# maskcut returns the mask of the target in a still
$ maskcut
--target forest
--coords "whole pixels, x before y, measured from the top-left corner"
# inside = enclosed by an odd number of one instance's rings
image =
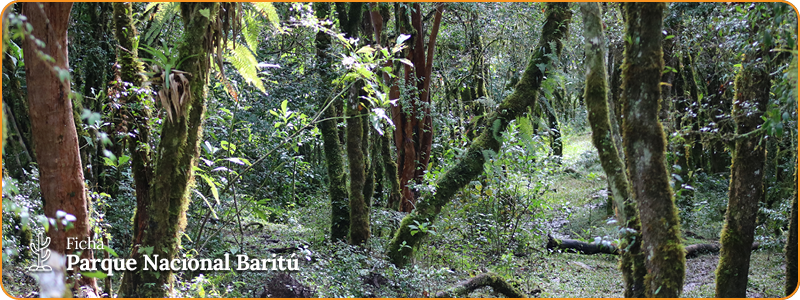
[[[797,104],[797,12],[789,3],[662,3],[254,2],[50,3],[20,2],[7,5],[2,16],[2,288],[12,297],[239,298],[426,297],[666,297],[781,298],[794,294],[798,284]]]

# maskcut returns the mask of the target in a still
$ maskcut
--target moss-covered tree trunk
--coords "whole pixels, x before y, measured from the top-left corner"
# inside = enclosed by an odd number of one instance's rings
[[[364,96],[363,83],[359,81],[354,84],[348,94],[344,109],[347,129],[345,133],[346,137],[345,141],[346,153],[348,159],[349,177],[349,243],[357,245],[366,242],[370,238],[369,210],[364,193],[367,174],[367,170],[364,147],[365,137],[364,124],[367,110],[360,99]],[[341,30],[347,38],[357,38],[361,29],[364,4],[359,2],[349,3],[336,2],[335,6]]]
[[[725,224],[721,233],[720,244],[721,244],[720,259],[716,273],[716,297],[728,298],[732,297],[744,298],[746,293],[750,260],[750,247],[754,238],[755,221],[759,203],[764,196],[763,178],[765,171],[766,148],[760,134],[737,138],[734,148]],[[766,58],[756,54],[739,72],[735,80],[735,96],[732,116],[736,124],[736,135],[743,135],[758,129],[763,123],[763,116],[769,101],[771,84],[769,74],[763,62]]]
[[[336,118],[336,108],[341,101],[337,99],[329,99],[332,95],[331,89],[332,73],[332,64],[328,51],[330,51],[331,37],[326,33],[321,31],[316,34],[315,42],[318,65],[318,73],[320,77],[320,81],[318,101],[321,108],[327,106],[329,100],[334,102],[323,112],[323,120],[318,126],[323,138],[323,145],[328,177],[328,192],[331,205],[331,241],[346,241],[349,229],[349,204],[346,179],[344,175],[344,165]],[[330,3],[324,2],[315,2],[315,9],[318,19],[325,19],[329,17],[330,11]]]
[[[371,132],[369,121],[365,115],[362,119],[362,130],[363,134],[362,141],[362,152],[364,156],[364,161],[365,173],[364,184],[362,193],[367,207],[371,207],[372,199],[375,188],[374,162],[375,156],[374,148],[375,132]],[[369,111],[369,103],[362,101],[361,105],[365,108],[364,111]]]
[[[623,139],[627,162],[627,169],[630,176],[633,195],[637,202],[642,229],[642,252],[646,254],[645,265],[649,273],[645,276],[645,297],[678,297],[682,291],[685,272],[685,260],[681,238],[680,224],[669,180],[670,176],[667,170],[665,153],[666,141],[658,115],[660,100],[660,83],[663,66],[662,49],[662,23],[664,3],[624,3],[626,24],[625,43],[625,60],[623,64],[623,94],[624,104]]]
[[[72,3],[39,3],[29,2],[22,4],[22,11],[32,26],[31,34],[25,37],[22,45],[25,61],[25,74],[28,87],[27,93],[33,141],[36,146],[35,154],[39,167],[39,178],[44,214],[49,218],[57,219],[57,211],[63,211],[74,216],[73,228],[68,231],[61,224],[46,231],[51,240],[49,248],[61,254],[73,254],[76,250],[67,248],[67,238],[76,238],[83,241],[91,236],[88,210],[90,205],[86,194],[77,133],[72,108],[70,79],[61,75],[69,71],[67,30]],[[96,279],[82,276],[75,287],[86,286],[96,289]],[[92,250],[84,250],[81,256],[88,259],[93,257]],[[43,44],[36,43],[35,39],[40,40]]]
[[[424,200],[417,203],[416,208],[401,221],[400,227],[396,232],[388,247],[388,256],[395,265],[403,266],[412,258],[414,249],[427,234],[424,232],[417,232],[412,235],[410,225],[426,223],[432,223],[443,206],[447,204],[458,191],[480,175],[484,171],[485,151],[496,152],[500,150],[501,144],[501,134],[510,122],[525,113],[536,101],[539,89],[544,78],[551,67],[551,56],[559,56],[563,47],[562,40],[567,34],[571,14],[566,3],[548,3],[546,20],[543,26],[541,38],[522,77],[516,86],[514,92],[506,98],[488,118],[488,127],[470,146],[456,166],[446,172],[435,184],[438,188],[435,194],[427,196]],[[542,70],[539,66],[546,66]]]
[[[133,228],[133,245],[142,244],[143,230],[146,225],[148,204],[150,199],[150,185],[153,174],[150,140],[151,129],[148,124],[151,117],[150,111],[135,92],[136,88],[142,86],[143,79],[140,73],[144,70],[138,60],[138,50],[135,46],[135,41],[138,37],[138,33],[133,23],[131,3],[116,2],[112,4],[114,14],[115,32],[120,48],[118,52],[119,75],[124,87],[132,88],[123,92],[120,101],[128,107],[124,117],[130,128],[127,134],[129,138],[128,146],[131,153],[131,166],[136,194],[136,209]]]
[[[560,125],[556,114],[554,106],[550,105],[552,106],[543,109],[547,117],[548,121],[548,125],[550,133],[550,146],[553,152],[554,156],[558,157],[558,161],[560,162],[563,155],[563,147],[561,131]],[[563,103],[563,90],[559,89],[553,93],[555,98],[552,104],[559,103]]]
[[[385,173],[385,177],[389,183],[389,197],[387,201],[387,207],[393,209],[399,209],[399,205],[401,198],[401,189],[399,179],[397,173],[397,165],[391,154],[392,154],[390,147],[391,141],[389,135],[389,131],[382,136],[379,137],[380,149]]]
[[[347,136],[346,145],[348,161],[350,182],[349,191],[350,217],[350,235],[349,240],[351,244],[361,244],[367,241],[370,237],[369,222],[369,208],[366,203],[364,192],[366,177],[365,156],[362,146],[365,137],[362,122],[366,122],[366,115],[361,113],[361,111],[367,111],[361,105],[360,97],[363,89],[363,82],[357,82],[351,89],[345,109],[347,129],[346,136]]]
[[[381,162],[377,162],[383,167],[375,170],[383,169],[386,178],[389,183],[389,195],[387,201],[387,208],[394,209],[399,209],[401,198],[401,188],[398,173],[398,167],[396,162],[392,156],[390,146],[390,130],[375,138],[376,148],[373,155],[377,155],[380,151]],[[380,6],[376,3],[372,3],[369,8],[370,12],[369,16],[371,21],[373,37],[377,45],[382,45],[381,41],[386,39],[387,34],[384,31],[384,20],[389,18],[389,6]],[[385,84],[390,87],[390,91],[389,95],[390,99],[398,99],[400,95],[399,86],[389,73],[383,72],[382,77]],[[392,67],[391,62],[386,65]],[[394,77],[398,77],[396,72]],[[394,69],[399,70],[399,68]]]
[[[625,286],[624,297],[643,297],[645,292],[644,285],[644,279],[646,272],[644,265],[644,255],[641,251],[641,242],[640,225],[635,203],[630,194],[630,185],[627,176],[624,163],[620,157],[613,137],[607,100],[607,83],[605,66],[603,59],[605,48],[605,37],[602,30],[600,6],[596,3],[581,3],[586,44],[585,48],[586,62],[585,93],[584,97],[589,114],[589,122],[592,129],[592,140],[599,153],[601,164],[607,176],[614,204],[617,219],[621,227],[621,242],[619,246],[621,250],[620,266]]]
[[[157,151],[155,169],[150,191],[151,195],[142,244],[134,246],[132,253],[140,266],[144,266],[143,254],[148,254],[153,259],[157,254],[159,259],[172,259],[176,257],[186,223],[186,213],[189,203],[189,188],[194,179],[194,168],[199,152],[199,143],[202,137],[202,123],[204,116],[210,65],[209,56],[214,46],[211,34],[215,31],[216,26],[212,21],[217,19],[219,3],[180,3],[180,9],[184,27],[183,38],[178,47],[179,60],[184,60],[179,69],[192,74],[187,91],[190,96],[183,105],[181,113],[164,122]],[[174,278],[172,270],[156,272],[152,270],[146,271],[139,267],[136,271],[126,271],[120,292],[123,297],[146,297],[161,298],[171,295]]]

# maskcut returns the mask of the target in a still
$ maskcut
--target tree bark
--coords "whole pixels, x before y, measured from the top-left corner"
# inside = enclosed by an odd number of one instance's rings
[[[388,247],[388,256],[393,263],[398,266],[405,266],[413,255],[414,249],[427,234],[423,232],[418,232],[412,236],[410,225],[417,223],[433,222],[441,208],[449,202],[457,191],[473,180],[483,172],[485,159],[484,152],[496,152],[500,150],[501,144],[501,134],[512,120],[526,112],[536,101],[539,89],[548,69],[543,70],[539,68],[540,64],[551,68],[551,55],[559,56],[563,47],[561,39],[567,35],[569,21],[571,17],[571,13],[565,3],[547,3],[547,17],[543,27],[541,38],[521,79],[512,94],[507,97],[489,117],[489,130],[484,130],[478,138],[468,148],[465,155],[452,169],[448,170],[436,184],[438,188],[435,194],[417,204],[416,208],[401,221],[400,227],[396,232]],[[551,43],[556,45],[551,48]]]
[[[144,230],[146,226],[147,213],[150,196],[150,186],[153,173],[150,140],[151,130],[148,123],[151,117],[151,113],[135,92],[138,87],[142,86],[143,79],[140,73],[144,70],[138,60],[138,48],[134,46],[134,40],[139,37],[133,22],[132,13],[132,3],[117,2],[112,4],[114,13],[115,33],[120,49],[118,50],[119,78],[123,83],[123,87],[129,84],[128,88],[118,91],[121,95],[120,100],[128,109],[122,114],[130,127],[126,135],[129,139],[128,144],[131,155],[131,167],[136,194],[136,211],[134,216],[133,235],[133,245],[142,244]]]
[[[67,238],[88,239],[91,234],[88,211],[90,204],[86,195],[76,127],[73,116],[70,85],[69,72],[67,31],[72,3],[37,3],[30,2],[22,4],[22,11],[33,27],[31,34],[24,39],[23,43],[28,91],[28,99],[33,140],[36,147],[36,156],[40,173],[40,184],[44,214],[49,218],[57,219],[57,211],[63,211],[74,216],[73,228],[68,231],[57,222],[57,228],[49,228],[47,235],[51,240],[50,249],[63,254],[73,254],[76,249],[67,249]],[[88,277],[81,277],[76,286],[89,286],[96,291],[96,279]],[[82,258],[93,258],[91,249],[83,250]],[[44,43],[44,47],[39,47],[33,39],[39,39]],[[49,56],[54,60],[48,63],[43,56]]]
[[[391,153],[389,132],[375,138],[379,149],[385,176],[389,183],[390,192],[387,201],[387,207],[391,209],[399,210],[402,197],[399,176],[398,166],[395,160],[393,160]],[[379,7],[378,3],[370,3],[370,19],[372,26],[372,32],[376,44],[382,45],[382,39],[387,35],[383,32],[384,24],[384,19],[388,18],[388,9]],[[396,81],[389,74],[384,72],[382,78],[385,84],[390,87],[390,99],[399,99],[400,95],[399,87]],[[386,66],[393,67],[390,61]],[[403,148],[398,148],[398,154],[402,153],[399,150]],[[399,154],[397,161],[400,160]],[[398,117],[393,115],[393,118]]]
[[[387,207],[398,211],[401,198],[401,189],[397,171],[397,165],[391,154],[389,133],[387,131],[383,136],[379,137],[380,149],[384,167],[385,176],[389,182],[389,189],[390,187],[389,197],[387,203]]]
[[[172,259],[176,257],[186,222],[186,213],[189,203],[189,185],[193,180],[196,161],[199,154],[199,143],[202,138],[202,124],[204,117],[210,63],[208,54],[213,52],[214,44],[211,34],[215,29],[219,3],[181,3],[180,9],[184,27],[183,38],[178,48],[182,71],[192,74],[186,92],[192,96],[185,102],[180,114],[176,114],[172,120],[166,120],[162,128],[161,139],[157,149],[157,161],[150,191],[151,195],[142,245],[134,245],[132,252],[140,267],[144,265],[142,254],[158,255],[159,259]],[[135,271],[125,271],[120,293],[125,297],[160,298],[171,296],[174,280],[173,272],[169,270],[157,272],[139,269]]]
[[[333,103],[323,112],[323,121],[318,125],[323,138],[323,145],[328,177],[328,192],[331,205],[331,241],[346,241],[350,225],[349,212],[349,203],[347,191],[347,184],[344,171],[343,157],[336,120],[336,108],[341,101],[337,99],[330,99]],[[317,59],[319,65],[318,72],[321,80],[318,99],[320,107],[323,109],[332,95],[330,85],[332,78],[332,70],[331,59],[329,55],[331,39],[327,33],[321,31],[316,34],[315,42]],[[330,3],[324,2],[315,2],[315,9],[318,19],[328,18],[330,11]]]
[[[750,256],[749,246],[754,238],[755,221],[759,203],[764,197],[763,175],[765,171],[766,148],[760,144],[764,140],[760,134],[736,139],[731,170],[731,177],[725,223],[721,235],[721,254],[716,273],[716,296],[725,298],[734,297],[742,298],[746,296]],[[759,53],[743,66],[735,80],[735,96],[732,116],[736,124],[736,135],[743,135],[758,129],[763,123],[762,116],[766,110],[771,86],[769,73],[763,61],[769,58]]]
[[[363,90],[363,82],[357,82],[351,89],[348,101],[345,107],[347,130],[346,134],[347,136],[346,144],[350,175],[349,197],[350,209],[350,235],[349,240],[350,244],[359,245],[367,242],[370,236],[369,223],[369,208],[366,204],[364,189],[366,177],[365,156],[362,147],[364,136],[364,132],[362,124],[365,120],[366,114],[361,113],[362,110],[366,111],[359,100]]]
[[[624,162],[618,154],[617,146],[613,138],[614,134],[611,122],[613,115],[607,106],[607,83],[605,65],[603,61],[605,46],[605,37],[602,30],[601,15],[598,3],[581,3],[581,9],[583,16],[584,31],[586,43],[585,47],[586,63],[585,90],[584,99],[589,112],[589,122],[592,129],[592,137],[593,143],[599,154],[601,165],[606,173],[614,204],[616,216],[621,228],[620,233],[622,253],[620,261],[620,266],[625,284],[624,295],[629,298],[633,297],[638,298],[644,296],[644,278],[646,274],[646,269],[644,265],[644,255],[641,251],[641,227],[636,205],[630,194],[630,185],[626,172]]]
[[[637,202],[642,229],[642,252],[647,254],[645,265],[648,271],[645,281],[645,297],[678,297],[683,288],[685,261],[681,240],[680,223],[674,203],[669,180],[670,176],[666,168],[665,151],[666,141],[658,115],[660,100],[660,83],[663,66],[662,51],[662,23],[664,3],[625,3],[626,22],[625,45],[625,61],[623,65],[623,98],[625,102],[624,108],[623,139],[633,195]]]
[[[404,65],[405,81],[405,86],[417,88],[411,94],[406,96],[406,102],[393,107],[392,113],[394,122],[396,126],[395,135],[395,144],[398,149],[398,174],[401,187],[401,196],[400,211],[409,212],[413,210],[416,204],[417,192],[408,186],[409,184],[420,183],[430,160],[433,133],[433,129],[430,108],[430,86],[435,44],[442,17],[443,4],[436,4],[436,11],[427,47],[427,55],[424,40],[424,31],[422,17],[423,13],[419,3],[415,3],[409,13],[411,22],[409,29],[405,26],[398,26],[403,34],[411,34],[407,57],[415,67]],[[405,16],[405,11],[400,13]]]

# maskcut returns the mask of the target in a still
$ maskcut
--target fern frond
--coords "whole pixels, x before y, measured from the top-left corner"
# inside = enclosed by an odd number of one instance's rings
[[[241,32],[244,39],[247,44],[254,53],[256,52],[258,45],[258,38],[260,34],[260,29],[265,25],[254,17],[251,11],[247,11],[242,17],[246,24],[246,25],[241,28],[242,30]]]
[[[249,49],[235,42],[229,42],[228,47],[229,51],[226,52],[225,57],[226,60],[231,63],[238,72],[246,81],[254,86],[262,92],[266,93],[264,85],[260,78],[258,76],[258,63],[255,56],[253,54]]]
[[[155,12],[152,18],[153,22],[148,31],[144,35],[144,41],[148,44],[152,44],[153,40],[158,36],[158,33],[162,32],[165,26],[173,20],[178,13],[179,6],[179,2],[166,2],[162,3],[149,3],[146,10],[154,8]]]
[[[270,21],[274,28],[280,30],[280,19],[274,6],[269,2],[252,2],[253,5],[260,14]]]

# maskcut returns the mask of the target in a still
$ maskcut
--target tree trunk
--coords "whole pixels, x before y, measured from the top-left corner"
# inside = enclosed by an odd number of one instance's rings
[[[399,210],[399,206],[401,198],[401,189],[397,169],[397,165],[391,154],[389,133],[387,131],[383,136],[379,137],[382,157],[385,175],[389,183],[390,192],[389,193],[389,197],[387,203],[387,207],[391,209]]]
[[[367,171],[364,148],[365,134],[363,122],[367,122],[365,114],[368,110],[360,99],[366,93],[363,89],[364,83],[360,80],[352,86],[345,104],[344,112],[347,127],[345,145],[347,153],[350,183],[349,188],[349,244],[359,245],[368,241],[370,234],[369,215],[370,211],[364,194]],[[336,2],[335,6],[339,20],[341,31],[349,38],[357,38],[361,29],[364,4],[359,2],[349,3]]]
[[[88,239],[91,235],[88,211],[90,204],[86,195],[78,142],[78,137],[73,116],[69,76],[63,77],[69,71],[67,30],[72,3],[30,3],[23,3],[22,11],[33,27],[31,34],[25,38],[22,46],[25,59],[27,86],[36,88],[28,88],[28,99],[33,140],[36,146],[36,158],[39,166],[41,191],[44,214],[49,218],[57,219],[56,212],[60,210],[76,217],[71,230],[65,231],[63,226],[48,229],[47,235],[51,240],[50,249],[62,254],[73,254],[76,249],[67,249],[67,238]],[[88,277],[81,277],[76,286],[89,286],[96,291],[96,279]],[[93,254],[91,250],[83,250],[81,258],[92,258]],[[37,45],[33,39],[40,39],[44,44],[43,48]],[[54,60],[49,62],[44,59],[46,55]]]
[[[329,55],[331,40],[328,34],[321,31],[316,34],[315,42],[317,58],[319,66],[318,71],[320,77],[319,104],[321,108],[325,108],[329,100],[332,102],[328,108],[324,110],[322,118],[325,119],[318,125],[322,135],[328,178],[328,192],[331,205],[331,241],[346,241],[350,225],[349,220],[349,204],[342,152],[336,118],[336,106],[342,101],[338,99],[329,99],[332,95],[330,84],[332,80],[332,67]],[[315,9],[318,19],[327,19],[330,12],[330,3],[322,2],[315,2]]]
[[[550,145],[553,152],[553,156],[558,157],[559,164],[563,155],[563,148],[562,137],[559,123],[556,114],[554,106],[550,105],[549,107],[542,107],[548,120],[548,124],[550,135]],[[559,90],[554,92],[555,101],[550,104],[558,103],[563,101],[563,97],[562,95],[563,91]]]
[[[586,81],[584,98],[589,112],[589,122],[592,129],[593,143],[598,151],[601,164],[607,176],[614,204],[617,219],[621,227],[621,243],[620,248],[624,249],[620,261],[620,268],[622,272],[625,285],[624,294],[627,298],[644,296],[644,279],[646,272],[644,265],[644,255],[641,251],[641,243],[640,224],[636,204],[630,196],[630,184],[625,169],[625,165],[620,156],[614,140],[611,122],[611,115],[607,105],[607,84],[605,67],[603,60],[605,45],[605,37],[602,31],[601,14],[598,3],[581,3],[581,9],[583,16],[584,30],[586,43],[585,47],[586,63]]]
[[[219,3],[181,3],[180,8],[184,26],[184,36],[178,48],[182,71],[192,74],[186,91],[190,96],[179,114],[174,114],[172,120],[165,120],[161,134],[161,140],[157,149],[157,161],[150,191],[151,196],[145,228],[142,245],[134,245],[132,252],[140,267],[144,265],[142,254],[149,254],[151,258],[166,259],[170,260],[176,257],[186,222],[186,213],[189,203],[189,184],[193,181],[194,173],[193,169],[199,154],[199,143],[202,138],[202,122],[204,118],[210,63],[208,54],[213,52],[214,43],[209,33],[214,32],[219,7]],[[123,297],[161,298],[171,296],[174,280],[172,270],[156,272],[139,269],[135,271],[125,271],[120,293]]]
[[[392,159],[389,132],[375,138],[379,149],[385,176],[389,183],[390,192],[387,201],[387,208],[399,210],[402,197],[399,176],[398,166],[395,160]],[[372,26],[372,30],[376,45],[381,45],[381,41],[387,35],[383,32],[384,24],[384,19],[388,18],[388,8],[379,8],[376,2],[370,5],[370,19]],[[389,74],[384,72],[382,78],[385,84],[390,87],[389,99],[399,99],[400,95],[399,87],[396,81]],[[400,149],[403,149],[398,147],[398,154],[400,154]],[[392,67],[391,62],[386,65]],[[398,117],[393,115],[393,119]],[[398,162],[400,159],[398,155]]]
[[[749,245],[753,243],[756,216],[759,203],[764,197],[763,175],[765,171],[764,166],[767,148],[760,144],[764,140],[760,134],[736,139],[731,170],[731,178],[725,224],[721,233],[721,254],[716,273],[716,297],[726,298],[733,297],[744,298],[746,294],[750,256]],[[759,53],[754,57],[750,57],[750,62],[743,66],[735,80],[735,96],[732,116],[736,124],[736,135],[743,135],[758,129],[763,123],[762,116],[766,110],[771,86],[769,74],[763,61],[769,58]]]
[[[416,204],[417,192],[408,186],[409,184],[420,183],[430,160],[433,132],[432,120],[430,114],[430,86],[435,44],[442,17],[443,5],[437,4],[430,36],[426,49],[424,42],[424,33],[422,21],[423,15],[420,4],[415,2],[411,11],[400,9],[408,12],[411,22],[410,27],[397,24],[403,34],[411,34],[411,38],[408,42],[410,46],[407,53],[407,58],[415,67],[404,65],[405,85],[416,88],[413,95],[408,95],[406,102],[393,107],[393,121],[396,126],[395,135],[395,144],[398,149],[398,174],[401,187],[401,198],[400,211],[409,212],[413,210]],[[405,15],[404,11],[399,15]]]
[[[665,153],[666,140],[658,115],[660,100],[660,83],[663,66],[662,51],[662,23],[664,3],[625,3],[626,22],[625,45],[625,61],[623,65],[623,84],[624,114],[623,137],[627,160],[627,170],[630,175],[633,198],[637,200],[642,229],[642,252],[647,254],[645,265],[648,271],[645,281],[645,297],[678,297],[683,287],[685,263],[683,246],[681,242],[680,223],[674,203],[669,180],[670,176],[666,168]]]
[[[362,141],[362,152],[364,156],[364,160],[365,174],[363,190],[362,192],[367,210],[367,212],[372,205],[372,200],[375,189],[375,170],[374,166],[375,156],[375,152],[371,150],[374,149],[375,137],[376,132],[371,132],[370,127],[370,122],[365,115],[362,119],[362,130],[363,134]],[[362,106],[369,108],[368,104],[362,101]]]
[[[499,152],[501,145],[500,136],[510,122],[527,111],[536,101],[539,89],[546,74],[538,65],[550,66],[552,55],[559,56],[563,47],[561,39],[567,35],[568,23],[571,17],[571,13],[565,3],[547,3],[547,17],[543,27],[541,38],[520,81],[516,86],[514,92],[505,99],[489,117],[487,124],[491,124],[491,130],[484,130],[478,138],[468,148],[464,157],[452,169],[448,170],[436,184],[438,188],[436,193],[423,202],[417,203],[416,208],[401,221],[400,227],[396,232],[388,247],[388,256],[393,263],[398,266],[404,266],[413,255],[414,249],[427,234],[423,232],[418,232],[412,236],[410,225],[417,223],[433,222],[441,208],[449,202],[456,192],[483,173],[485,160],[484,151]],[[551,43],[556,46],[551,48]]]
[[[359,245],[368,241],[370,236],[369,223],[369,208],[366,204],[364,192],[364,187],[366,178],[365,157],[362,147],[364,136],[364,132],[362,122],[366,122],[366,115],[361,113],[362,109],[366,111],[361,105],[360,97],[363,92],[363,82],[357,82],[351,89],[349,98],[345,108],[347,131],[346,133],[347,137],[346,144],[350,175],[349,197],[350,209],[350,244]]]
[[[148,205],[150,198],[150,185],[153,174],[150,140],[151,129],[148,124],[151,114],[148,108],[139,99],[139,95],[135,94],[135,89],[142,86],[143,79],[140,73],[144,70],[138,60],[138,49],[133,45],[138,36],[138,32],[133,24],[132,11],[132,3],[117,2],[112,4],[114,14],[115,32],[120,48],[118,52],[119,76],[124,85],[129,82],[131,88],[116,92],[122,93],[120,100],[128,109],[123,115],[130,128],[126,134],[129,138],[128,144],[131,155],[131,167],[136,194],[136,211],[134,216],[133,235],[133,245],[141,244],[143,239],[143,230],[146,225]]]

